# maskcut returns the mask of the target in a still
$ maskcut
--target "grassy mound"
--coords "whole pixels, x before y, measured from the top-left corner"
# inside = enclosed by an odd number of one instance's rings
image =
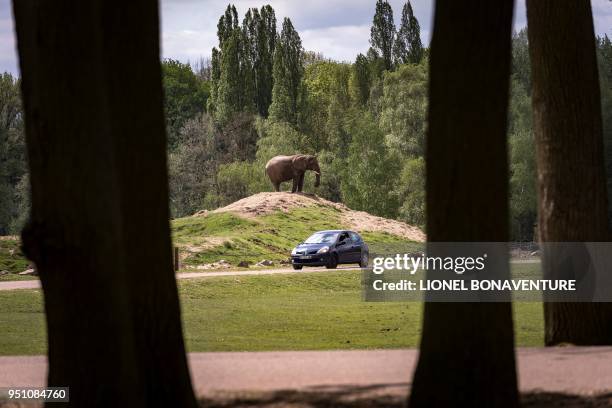
[[[349,229],[359,232],[369,246],[371,253],[396,252],[410,251],[421,247],[424,235],[418,228],[396,221],[373,216],[364,212],[354,211],[339,203],[334,203],[313,195],[282,193],[259,193],[235,202],[226,207],[209,212],[203,211],[200,215],[181,218],[171,221],[174,246],[179,247],[182,265],[188,269],[225,260],[235,268],[242,260],[253,264],[265,259],[273,261],[278,265],[279,261],[288,259],[292,248],[316,231],[330,229]],[[8,271],[9,274],[0,275],[0,280],[33,279],[15,274],[26,270],[29,263],[20,252],[18,237],[1,237],[0,242],[0,271]]]
[[[239,216],[231,212],[213,212],[201,217],[186,217],[172,221],[174,244],[180,248],[184,255],[183,264],[188,265],[208,264],[223,259],[236,266],[240,261],[257,262],[264,259],[280,261],[288,258],[292,248],[318,230],[351,228],[342,221],[342,211],[335,207],[322,205],[314,205],[306,207],[297,207],[284,211],[277,211],[269,214],[248,218]],[[420,245],[400,236],[378,231],[363,231],[361,234],[372,250],[379,250],[385,245]]]

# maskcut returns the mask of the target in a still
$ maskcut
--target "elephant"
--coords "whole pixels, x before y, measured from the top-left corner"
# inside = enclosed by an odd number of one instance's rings
[[[315,187],[320,186],[320,168],[316,157],[312,155],[297,154],[290,156],[275,156],[267,162],[265,169],[267,174],[275,188],[275,191],[280,192],[280,184],[285,181],[293,180],[292,193],[301,192],[303,188],[305,170],[315,171],[316,176]]]

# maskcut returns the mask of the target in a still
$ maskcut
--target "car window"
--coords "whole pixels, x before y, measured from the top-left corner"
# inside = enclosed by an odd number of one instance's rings
[[[349,236],[348,233],[344,232],[345,233],[342,233],[340,237],[339,242],[342,241],[343,241],[347,240]]]
[[[354,243],[358,243],[360,242],[360,238],[359,237],[356,233],[350,232],[349,234],[351,239]]]
[[[309,244],[313,244],[328,243],[330,244],[336,241],[337,236],[338,238],[338,233],[334,232],[319,232],[312,235],[306,240],[305,239],[304,243]]]

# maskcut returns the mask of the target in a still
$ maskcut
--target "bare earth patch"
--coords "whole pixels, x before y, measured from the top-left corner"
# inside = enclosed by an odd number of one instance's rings
[[[333,207],[342,210],[347,210],[347,207],[342,204],[329,201],[312,194],[301,193],[273,192],[262,192],[242,199],[221,208],[211,211],[215,213],[226,212],[231,212],[244,217],[250,218],[270,214],[276,211],[280,211],[287,212],[294,208],[306,207],[314,205],[319,205]]]
[[[307,207],[316,205],[334,208],[341,212],[340,216],[342,223],[359,232],[366,231],[386,232],[395,235],[400,236],[413,241],[424,242],[426,237],[423,231],[419,228],[400,221],[388,219],[372,215],[366,212],[352,210],[343,204],[330,201],[312,194],[280,192],[262,192],[239,200],[227,206],[211,211],[212,213],[230,212],[246,218],[252,218],[273,213],[277,211],[287,212],[294,208]],[[205,216],[210,212],[205,210],[194,214],[194,216]]]
[[[227,239],[223,237],[207,236],[202,238],[198,244],[187,245],[181,246],[181,250],[180,259],[182,261],[186,258],[195,253],[198,253],[208,249],[210,249],[223,244]]]

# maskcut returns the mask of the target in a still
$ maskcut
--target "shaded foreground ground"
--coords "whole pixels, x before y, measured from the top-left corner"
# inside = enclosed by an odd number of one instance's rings
[[[418,353],[415,349],[403,350],[333,351],[226,353],[190,353],[189,360],[195,389],[204,407],[270,406],[279,407],[333,407],[402,406],[409,391],[411,379]],[[612,407],[612,347],[568,347],[564,348],[520,348],[517,352],[519,384],[523,397],[523,406],[532,407],[556,406],[573,407]],[[24,357],[0,357],[0,387],[23,385],[43,386],[45,381],[46,359],[42,356]]]

